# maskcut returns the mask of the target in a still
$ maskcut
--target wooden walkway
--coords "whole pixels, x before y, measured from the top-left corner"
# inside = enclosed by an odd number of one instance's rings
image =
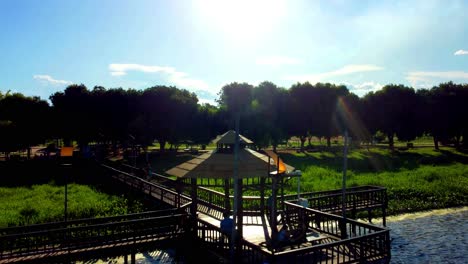
[[[121,254],[125,252],[129,253],[134,249],[149,245],[153,246],[166,243],[171,240],[176,240],[183,237],[188,219],[187,213],[182,214],[177,210],[163,210],[150,212],[113,217],[89,219],[84,219],[66,222],[60,222],[18,227],[0,229],[0,263],[35,262],[68,262],[69,258],[80,258],[84,256],[106,254]]]
[[[260,197],[250,196],[243,196],[244,207],[242,247],[242,262],[249,263],[290,263],[291,261],[301,263],[370,263],[374,262],[387,263],[390,259],[390,238],[388,229],[368,224],[351,219],[345,219],[334,214],[342,208],[336,203],[341,203],[341,189],[326,192],[306,193],[300,194],[301,198],[306,198],[312,207],[307,208],[297,205],[297,195],[284,196],[290,202],[285,202],[285,210],[279,214],[286,219],[278,220],[282,222],[287,221],[289,226],[299,226],[302,219],[307,219],[306,239],[300,242],[279,247],[272,248],[268,246],[265,236],[265,231],[271,236],[270,226],[261,220],[260,205]],[[223,234],[220,228],[220,221],[225,210],[224,206],[225,200],[224,194],[204,187],[197,187],[197,235],[201,245],[229,258],[230,244],[227,238],[227,234]],[[347,189],[346,200],[347,211],[353,213],[360,210],[370,210],[386,206],[386,189],[373,186],[364,186]],[[169,188],[174,186],[167,177],[153,173],[151,181],[139,180],[148,184],[157,185],[161,183],[160,187]],[[121,176],[117,177],[123,182],[132,182],[128,185],[139,188],[135,182],[138,178],[132,175],[121,172]],[[174,204],[174,198],[169,198],[166,202]],[[178,192],[189,202],[190,197]],[[145,192],[153,197],[158,197],[150,193]],[[149,186],[142,189],[148,190]]]
[[[31,226],[0,229],[0,263],[48,261],[59,262],[71,257],[81,257],[102,252],[122,253],[134,251],[145,245],[155,245],[171,240],[175,240],[190,234],[194,242],[229,259],[231,245],[227,236],[220,228],[220,220],[224,211],[225,199],[224,194],[202,187],[195,188],[197,200],[195,204],[188,194],[173,181],[163,176],[154,174],[151,181],[146,180],[109,166],[103,165],[109,176],[133,189],[174,208],[170,210],[106,218],[88,219]],[[267,241],[266,236],[271,236],[270,226],[265,221],[259,210],[261,198],[253,196],[243,196],[244,212],[243,236],[240,243],[240,262],[251,263],[285,263],[289,262],[306,263],[333,263],[390,262],[390,238],[388,229],[349,219],[344,219],[339,216],[312,208],[297,205],[292,198],[283,204],[279,221],[293,227],[306,223],[305,239],[299,242],[273,247]],[[313,206],[316,202],[322,209],[329,208],[333,201],[337,201],[337,193],[321,193],[317,195],[302,194]],[[377,190],[351,190],[356,194],[349,201],[359,200],[355,197],[381,197],[367,194]],[[190,216],[197,216],[195,222]]]

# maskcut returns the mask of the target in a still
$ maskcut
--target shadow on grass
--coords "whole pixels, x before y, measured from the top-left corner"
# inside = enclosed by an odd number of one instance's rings
[[[198,156],[199,155],[195,154],[179,152],[168,151],[163,153],[157,152],[153,152],[149,153],[148,158],[151,165],[152,171],[156,173],[169,176],[164,172],[180,164],[190,160]],[[140,157],[136,164],[140,167],[145,167],[145,161],[144,157]]]
[[[401,169],[406,169],[411,170],[416,169],[422,165],[447,165],[453,163],[459,163],[468,164],[468,157],[462,153],[458,152],[454,149],[442,149],[438,152],[431,149],[413,149],[409,151],[403,150],[396,150],[392,152],[386,149],[374,148],[368,150],[362,147],[361,149],[352,149],[348,155],[348,169],[360,173],[389,171],[393,171]],[[342,149],[332,148],[333,149],[301,153],[279,152],[284,161],[299,170],[304,170],[311,166],[316,166],[338,171],[342,171],[343,165],[343,156]]]

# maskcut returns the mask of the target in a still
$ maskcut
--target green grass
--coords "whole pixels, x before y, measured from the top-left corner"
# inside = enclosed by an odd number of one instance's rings
[[[432,209],[468,205],[468,155],[453,149],[445,148],[435,152],[432,148],[420,148],[394,152],[381,148],[373,148],[369,150],[363,148],[350,151],[348,158],[347,186],[374,185],[387,187],[389,200],[389,213],[394,214]],[[301,187],[302,191],[318,191],[342,188],[342,177],[343,155],[340,149],[335,147],[335,151],[331,151],[308,153],[281,153],[284,161],[302,171]],[[296,185],[294,181],[287,191],[293,194],[296,190]]]
[[[398,148],[394,151],[389,151],[388,147],[354,148],[349,151],[348,156],[347,186],[374,185],[387,187],[387,191],[389,199],[389,214],[395,214],[441,208],[468,205],[468,154],[448,147],[442,147],[440,151],[436,151],[431,147],[421,147],[416,144],[415,148],[406,149]],[[293,151],[279,150],[280,155],[285,162],[302,171],[303,175],[301,179],[301,191],[305,192],[338,189],[342,187],[343,148],[339,145],[332,145],[331,148],[324,147],[316,148],[314,152],[297,153]],[[196,156],[188,153],[171,154],[167,153],[163,155],[155,155],[151,157],[151,164],[154,172],[162,173],[171,168]],[[298,190],[294,178],[285,192],[294,193]],[[251,191],[245,191],[244,195],[259,195]],[[420,142],[429,141],[425,139]],[[144,162],[139,165],[144,166]]]
[[[33,185],[29,187],[0,187],[0,227],[23,225],[63,220],[64,212],[64,186],[60,186],[49,184],[43,184],[41,185]],[[91,187],[72,183],[68,185],[68,218],[73,219],[93,217],[99,217],[130,213],[142,210],[142,204],[134,201],[129,202],[126,198],[99,192]]]

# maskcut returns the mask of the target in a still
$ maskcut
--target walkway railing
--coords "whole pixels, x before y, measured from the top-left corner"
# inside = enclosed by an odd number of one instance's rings
[[[177,238],[184,234],[188,219],[187,214],[181,214],[174,210],[160,211],[114,217],[75,220],[77,221],[51,223],[40,225],[0,229],[0,263],[15,262],[27,260],[36,260],[55,257],[67,256],[102,250],[114,250],[124,247],[131,247],[147,243],[155,243]]]
[[[141,191],[146,194],[163,202],[173,207],[178,208],[190,208],[185,206],[191,202],[191,198],[187,196],[182,193],[172,190],[165,186],[151,182],[147,181],[146,180],[106,165],[101,165],[110,171],[112,177],[126,184],[130,187]]]
[[[308,208],[303,207],[295,204],[286,202],[286,213],[290,221],[297,225],[305,217],[310,220],[307,226],[309,230],[314,230],[327,235],[334,240],[325,244],[276,254],[283,257],[292,256],[310,256],[314,260],[319,262],[325,260],[329,263],[346,263],[365,262],[379,259],[389,261],[391,256],[390,247],[390,230],[350,219]]]
[[[242,248],[242,262],[247,263],[261,263],[265,262],[274,263],[285,263],[289,262],[300,263],[366,263],[374,261],[381,261],[378,263],[388,263],[390,259],[390,238],[388,229],[375,226],[349,219],[344,219],[338,216],[303,207],[290,203],[286,203],[286,214],[290,217],[292,222],[297,222],[301,217],[308,216],[310,220],[317,218],[321,220],[319,222],[313,221],[307,225],[307,233],[318,232],[328,235],[325,242],[315,244],[309,243],[286,246],[282,249],[269,250],[264,246],[254,244],[246,240],[242,240],[241,244]],[[198,221],[198,237],[204,242],[203,246],[222,254],[225,258],[229,258],[229,245],[228,235],[222,233],[220,228],[204,221]],[[342,234],[340,227],[343,221],[349,234],[348,238],[341,238]],[[299,223],[291,223],[294,225]]]
[[[387,206],[386,188],[375,186],[361,186],[357,187],[346,188],[346,200],[345,205],[348,210],[355,210]],[[336,190],[317,192],[300,193],[300,198],[307,199],[310,207],[316,209],[327,212],[334,212],[341,211],[342,205],[342,192],[341,188]],[[297,201],[298,195],[285,195],[285,199],[291,201]]]
[[[360,211],[370,211],[376,209],[381,209],[383,217],[383,225],[386,226],[386,210],[388,206],[388,202],[386,188],[377,186],[360,186],[358,187],[351,187],[346,189],[346,199],[345,206],[347,212],[351,212],[354,219],[356,213]],[[309,208],[331,213],[342,213],[342,189],[336,190],[300,193],[300,198],[307,199]],[[226,211],[225,204],[225,194],[205,187],[197,186],[197,196],[199,200],[199,210],[204,213],[218,219],[222,219],[222,214]],[[244,215],[249,216],[259,216],[261,198],[258,196],[243,196],[243,207]],[[160,187],[164,188],[177,189],[177,184],[186,184],[184,183],[178,183],[174,180],[170,178],[156,173],[152,173],[151,177],[161,184]],[[124,173],[127,179],[133,176],[134,182],[131,180],[129,184],[136,188],[141,188],[137,185],[146,181],[128,173]],[[298,194],[286,195],[284,197],[286,201],[297,203]],[[139,169],[125,164],[121,167],[127,170],[136,171]],[[185,202],[189,202],[189,190],[185,189],[186,198]],[[175,199],[174,194],[168,193],[167,200]],[[232,209],[233,203],[233,196],[229,196],[229,201]],[[280,200],[278,199],[277,208],[280,208]],[[145,187],[147,192],[150,192],[149,187]],[[372,216],[368,213],[369,221]],[[150,184],[160,185],[152,182]]]
[[[292,227],[299,227],[303,222],[307,223],[306,229],[308,233],[317,232],[326,236],[326,241],[316,244],[310,243],[304,246],[298,246],[292,249],[270,251],[264,246],[256,245],[242,239],[242,253],[244,262],[259,262],[263,261],[278,262],[294,259],[300,262],[351,263],[379,260],[387,263],[390,259],[390,238],[388,229],[375,226],[314,209],[303,207],[292,202],[284,202],[284,221]],[[354,208],[350,205],[355,205],[355,209],[362,208],[366,206],[378,206],[386,203],[385,188],[370,186],[359,187],[347,189],[346,198],[348,210]],[[219,219],[225,208],[225,194],[199,186],[197,190],[198,206],[197,210]],[[226,239],[226,235],[221,232],[220,228],[198,218],[197,225],[198,237],[205,241],[204,246],[227,254],[229,244]],[[300,194],[309,200],[309,205],[320,206],[322,210],[327,209],[332,212],[341,206],[341,190]],[[243,196],[244,212],[258,212],[260,205],[260,197],[247,197]],[[165,187],[134,177],[135,182],[130,181],[130,185],[139,188],[146,184],[152,184],[160,188]],[[298,196],[290,195],[285,198],[293,200]],[[125,174],[127,180],[133,175]],[[229,200],[232,204],[232,195]]]

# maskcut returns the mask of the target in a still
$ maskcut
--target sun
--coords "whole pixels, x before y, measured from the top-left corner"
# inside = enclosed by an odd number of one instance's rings
[[[287,3],[283,0],[235,0],[231,1],[219,0],[201,0],[194,2],[197,10],[204,20],[212,27],[226,35],[235,39],[253,39],[257,38],[264,33],[274,30],[276,24],[285,13]]]

